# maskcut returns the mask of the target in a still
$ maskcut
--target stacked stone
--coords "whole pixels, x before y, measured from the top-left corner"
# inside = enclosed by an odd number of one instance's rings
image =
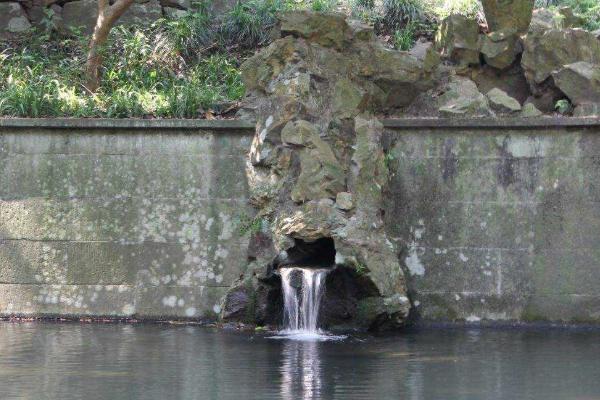
[[[557,10],[539,9],[532,12],[533,0],[516,0],[501,2],[494,0],[486,0],[482,2],[488,25],[489,33],[482,33],[477,21],[460,15],[451,15],[442,22],[435,44],[443,59],[452,63],[454,67],[447,82],[437,91],[444,94],[439,97],[437,110],[441,116],[492,116],[496,115],[535,116],[554,111],[556,101],[566,98],[575,106],[575,116],[598,115],[600,82],[600,42],[597,34],[579,28],[583,22],[568,6]]]
[[[223,318],[229,320],[245,316],[252,310],[249,322],[260,321],[268,296],[255,295],[264,292],[260,282],[268,281],[268,267],[278,255],[293,247],[296,240],[310,243],[322,238],[333,238],[338,266],[359,271],[366,287],[375,285],[375,294],[361,300],[350,313],[348,324],[365,328],[383,324],[397,326],[406,320],[410,308],[403,271],[395,247],[387,238],[382,219],[382,193],[389,179],[382,142],[383,127],[373,114],[405,107],[419,94],[431,88],[436,63],[425,63],[406,53],[386,48],[377,40],[371,28],[361,24],[348,22],[343,14],[325,14],[297,11],[284,14],[280,27],[281,37],[243,64],[242,73],[256,116],[256,132],[249,156],[248,171],[251,199],[260,217],[269,222],[269,226],[256,236],[252,257],[253,261],[244,277],[232,288],[224,304]]]

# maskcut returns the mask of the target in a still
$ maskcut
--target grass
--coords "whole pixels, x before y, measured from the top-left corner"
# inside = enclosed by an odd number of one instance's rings
[[[396,49],[406,51],[410,50],[413,46],[415,42],[416,38],[416,24],[411,22],[407,24],[402,28],[394,32],[393,44]]]
[[[117,26],[111,31],[110,40],[103,52],[102,83],[98,91],[92,94],[84,87],[83,70],[86,56],[87,38],[75,32],[66,36],[58,36],[49,25],[41,24],[45,28],[34,30],[14,40],[0,42],[0,115],[18,117],[120,117],[195,118],[211,115],[211,109],[220,109],[220,103],[238,101],[244,96],[244,89],[238,67],[247,55],[270,40],[270,32],[276,21],[276,14],[289,6],[280,0],[251,0],[237,5],[217,22],[200,7],[178,20],[162,19],[148,26]]]
[[[110,42],[105,50],[102,85],[96,93],[92,94],[85,89],[82,73],[86,55],[86,41],[79,36],[52,38],[35,31],[15,42],[2,43],[0,49],[0,114],[5,116],[24,117],[170,117],[192,118],[201,116],[221,102],[240,100],[245,93],[238,68],[239,60],[216,49],[212,52],[191,51],[195,43],[199,42],[201,35],[189,33],[201,25],[203,17],[199,14],[188,18],[190,24],[183,29],[184,24],[161,20],[149,27],[115,27]]]

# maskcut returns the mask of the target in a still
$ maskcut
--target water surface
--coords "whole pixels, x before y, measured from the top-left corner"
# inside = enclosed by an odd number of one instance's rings
[[[273,340],[266,337],[192,326],[64,324],[38,323],[0,323],[0,399],[7,399],[163,400],[178,399],[505,399],[600,399],[600,333],[575,331],[461,330],[431,330],[377,338],[348,338],[342,341],[313,341]]]

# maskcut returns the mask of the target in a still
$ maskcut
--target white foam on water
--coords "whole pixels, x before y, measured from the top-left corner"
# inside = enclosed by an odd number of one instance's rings
[[[320,333],[307,332],[302,330],[296,331],[282,330],[284,331],[279,331],[277,335],[268,337],[270,339],[282,339],[300,341],[338,341],[346,339],[349,336],[345,335],[335,335],[320,331]]]
[[[339,335],[332,335],[325,332],[318,328],[318,319],[321,302],[325,289],[325,279],[329,270],[325,269],[294,267],[285,267],[278,270],[281,276],[284,299],[284,329],[279,332],[277,336],[269,337],[275,339],[284,339],[304,341],[314,341],[343,340],[347,336]],[[302,280],[301,288],[296,286],[292,281],[295,274],[301,274]]]

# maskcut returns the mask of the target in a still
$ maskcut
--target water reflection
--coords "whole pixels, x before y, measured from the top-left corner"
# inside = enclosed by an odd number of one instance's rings
[[[378,399],[436,399],[453,400],[476,399],[600,399],[600,332],[539,331],[428,331],[359,341],[351,338],[341,341],[317,341],[275,340],[258,336],[192,327],[145,325],[16,324],[0,322],[0,399],[65,400],[176,400],[328,399],[355,400]]]
[[[285,400],[298,399],[309,400],[321,398],[322,379],[321,360],[319,350],[320,344],[315,341],[285,341],[283,348],[282,357],[280,390],[281,396]]]

